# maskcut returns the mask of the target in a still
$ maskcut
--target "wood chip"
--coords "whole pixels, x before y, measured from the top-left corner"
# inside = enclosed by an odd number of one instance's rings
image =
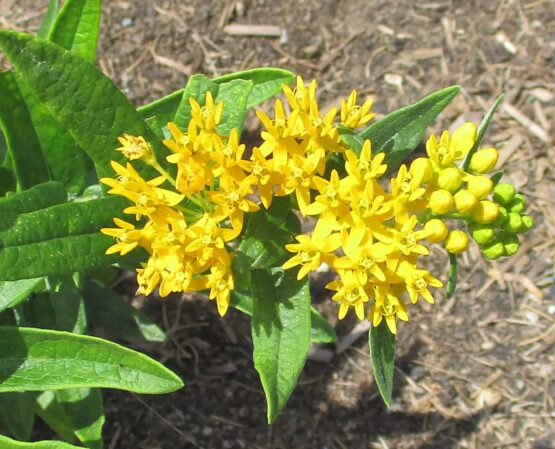
[[[540,126],[534,122],[517,109],[508,103],[504,103],[500,109],[506,113],[518,122],[523,126],[529,131],[545,143],[549,143],[550,139],[546,131]]]
[[[439,47],[435,48],[422,48],[407,52],[404,56],[408,59],[415,61],[424,60],[433,58],[442,57],[443,56],[443,52],[442,48]]]
[[[251,36],[274,37],[279,37],[282,35],[283,29],[280,27],[272,25],[262,25],[240,24],[232,24],[224,27],[223,31],[228,34],[238,36]]]
[[[191,75],[191,66],[186,66],[178,62],[173,59],[163,56],[159,55],[152,49],[150,51],[155,61],[160,64],[171,68],[187,76]]]
[[[516,47],[503,32],[500,32],[496,34],[496,39],[503,47],[506,51],[513,55],[515,55],[518,53],[518,49]]]

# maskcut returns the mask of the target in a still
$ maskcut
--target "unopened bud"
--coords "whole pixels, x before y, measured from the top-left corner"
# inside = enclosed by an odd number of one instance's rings
[[[445,242],[445,247],[447,251],[453,254],[459,254],[463,252],[467,249],[469,242],[468,237],[466,233],[460,230],[454,230],[449,233]]]
[[[513,234],[505,234],[499,238],[504,248],[505,255],[510,256],[516,254],[520,246],[519,240],[517,236]]]
[[[526,215],[522,215],[521,217],[524,229],[524,233],[525,232],[529,230],[533,227],[534,223],[534,221],[533,217]]]
[[[422,157],[416,159],[411,163],[409,171],[412,177],[416,177],[421,176],[422,182],[425,183],[430,181],[433,175],[433,168],[431,162],[429,158]]]
[[[487,200],[479,201],[472,213],[473,218],[477,223],[484,224],[489,224],[495,221],[499,218],[500,209],[498,205],[492,201]]]
[[[468,181],[467,188],[476,198],[480,200],[485,198],[492,192],[493,188],[493,183],[491,179],[485,176],[471,176]]]
[[[440,219],[430,219],[424,226],[424,231],[430,234],[428,235],[427,240],[433,243],[437,243],[443,241],[446,237],[448,233],[448,228],[444,221]]]
[[[487,246],[482,248],[482,252],[487,259],[493,260],[497,259],[501,257],[505,254],[504,244],[498,241],[491,244]]]
[[[477,199],[472,193],[467,190],[459,190],[454,196],[454,200],[455,206],[457,211],[461,213],[466,213],[470,212],[475,208],[478,203]]]
[[[504,224],[503,227],[506,231],[513,233],[517,233],[523,229],[523,223],[520,214],[514,212],[510,212],[508,215],[507,219]]]
[[[514,185],[506,183],[502,183],[495,186],[493,190],[493,199],[497,202],[501,204],[506,205],[512,201],[515,196],[516,191]]]
[[[462,182],[462,178],[463,178],[461,170],[455,167],[450,167],[442,170],[439,174],[438,179],[438,183],[439,187],[448,191],[452,193],[456,192],[460,189]]]
[[[453,197],[451,193],[446,190],[437,190],[432,193],[430,197],[429,206],[432,211],[437,214],[444,214],[450,212],[453,206]]]
[[[484,246],[492,241],[495,235],[494,229],[490,226],[484,225],[474,225],[471,230],[471,234],[473,238],[480,246]]]
[[[507,220],[508,214],[506,208],[502,206],[498,206],[498,216],[496,220],[494,221],[494,225],[498,227],[502,226],[505,221]]]
[[[478,150],[471,158],[470,165],[470,170],[475,173],[481,174],[486,173],[492,170],[495,166],[499,157],[499,153],[497,149],[493,148],[486,148]]]
[[[512,201],[507,205],[507,207],[511,212],[515,212],[519,213],[523,211],[526,205],[526,197],[523,196],[525,195],[520,194],[516,194]]]

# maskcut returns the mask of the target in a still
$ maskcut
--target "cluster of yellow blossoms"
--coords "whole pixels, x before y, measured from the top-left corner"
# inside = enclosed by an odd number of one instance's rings
[[[122,152],[131,159],[140,159],[157,169],[161,176],[149,181],[143,180],[128,162],[127,167],[111,162],[118,178],[101,180],[112,188],[108,192],[126,197],[135,204],[123,212],[148,219],[142,230],[120,219],[114,219],[119,228],[102,229],[103,233],[116,237],[117,241],[107,252],[125,254],[140,245],[151,254],[147,264],[138,270],[139,293],[149,294],[159,285],[161,297],[173,292],[210,289],[210,299],[216,299],[220,315],[226,312],[234,285],[231,263],[232,256],[225,244],[241,235],[245,213],[259,210],[255,197],[268,209],[274,197],[294,194],[301,215],[317,217],[311,235],[300,235],[285,248],[294,255],[282,265],[286,269],[299,266],[298,279],[326,263],[338,273],[338,279],[326,286],[335,292],[332,299],[338,303],[340,320],[352,307],[360,320],[366,317],[376,326],[384,320],[392,333],[397,333],[396,319],[408,321],[407,302],[416,303],[419,297],[434,303],[429,287],[442,287],[442,283],[419,265],[418,257],[430,254],[424,242],[442,242],[448,252],[459,254],[468,246],[468,235],[460,230],[449,230],[445,220],[458,218],[486,226],[499,218],[499,205],[488,198],[494,187],[493,180],[483,175],[494,167],[499,154],[492,148],[479,150],[471,156],[468,170],[460,169],[456,162],[466,157],[476,141],[476,127],[469,122],[450,135],[445,131],[439,140],[433,135],[427,142],[428,157],[415,159],[409,167],[402,165],[386,189],[381,181],[386,169],[383,152],[372,156],[371,141],[365,141],[359,156],[342,142],[336,118],[343,127],[355,129],[372,120],[371,101],[358,105],[356,90],[340,106],[321,116],[316,99],[316,81],[307,86],[299,76],[295,90],[283,85],[287,105],[276,99],[273,119],[258,110],[257,115],[266,129],[261,135],[263,141],[247,159],[234,129],[229,136],[220,136],[216,130],[224,105],[216,104],[208,91],[204,107],[191,98],[192,117],[186,133],[170,122],[171,138],[163,142],[174,153],[166,159],[178,167],[175,180],[156,162],[149,144],[142,137],[126,136],[120,138]],[[344,176],[335,170],[326,171],[327,161],[334,152],[344,154]],[[159,187],[165,181],[175,188],[169,191]]]

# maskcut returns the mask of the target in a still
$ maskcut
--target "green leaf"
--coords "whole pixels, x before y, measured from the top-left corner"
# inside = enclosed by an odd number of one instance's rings
[[[88,447],[95,449],[103,448],[102,439],[102,430],[105,420],[101,391],[97,389],[80,388],[54,391],[44,391],[37,399],[37,414],[59,435],[65,439],[71,441],[76,437]]]
[[[426,129],[459,92],[461,86],[455,85],[434,92],[410,106],[399,109],[389,114],[380,120],[372,124],[357,135],[363,141],[367,139],[371,139],[373,155],[379,152],[386,152],[385,164],[387,163],[390,171],[400,165],[404,160],[417,146],[421,141]],[[362,148],[353,148],[358,154]]]
[[[165,332],[140,311],[133,307],[119,295],[109,288],[104,287],[97,283],[92,281],[87,281],[84,290],[85,303],[87,312],[87,316],[91,324],[102,329],[110,335],[114,337],[123,339],[130,342],[163,342],[166,338]]]
[[[0,328],[0,392],[54,390],[70,388],[116,388],[144,394],[157,394],[175,391],[183,386],[182,380],[162,365],[143,354],[99,338],[58,331],[19,327],[4,326]]]
[[[93,267],[111,264],[120,258],[116,255],[106,256],[105,252],[114,239],[99,233],[99,228],[112,225],[112,217],[120,215],[123,199],[116,197],[110,197],[84,202],[66,203],[12,217],[0,218],[0,280],[18,280],[50,275],[59,275],[84,270]]]
[[[38,32],[38,37],[42,38],[46,38],[50,32],[55,19],[56,19],[58,8],[58,0],[50,0],[48,6],[47,10],[44,17]]]
[[[276,269],[271,272],[267,270],[253,270],[251,280],[251,289],[254,300],[252,323],[253,353],[255,367],[259,374],[266,396],[268,411],[267,415],[269,424],[273,422],[284,407],[296,384],[299,375],[305,363],[310,343],[310,296],[308,280],[297,281],[291,270]]]
[[[82,449],[84,448],[72,445],[59,441],[43,441],[28,443],[30,442],[22,442],[10,439],[4,436],[0,435],[0,447],[3,449]]]
[[[48,36],[49,40],[71,51],[89,61],[93,62],[95,58],[100,23],[101,5],[101,0],[67,0],[58,14],[50,32]]]
[[[16,190],[16,181],[15,176],[12,170],[6,167],[0,166],[0,196],[5,195],[7,192]]]
[[[49,180],[50,176],[48,166],[32,123],[31,117],[14,76],[13,72],[5,72],[0,74],[0,111],[0,126],[4,134],[15,172],[18,184],[22,190]]]
[[[213,79],[212,82],[217,83],[225,83],[237,79],[249,80],[253,82],[253,88],[249,95],[247,103],[247,108],[253,107],[272,97],[281,91],[281,85],[291,83],[294,78],[294,74],[286,70],[275,68],[258,68],[234,73]],[[148,121],[152,128],[156,131],[166,126],[169,121],[172,121],[184,96],[185,87],[138,109],[143,118]]]
[[[67,201],[67,194],[62,184],[58,182],[47,182],[32,187],[28,190],[8,195],[4,197],[0,198],[0,217],[5,217],[33,211],[62,203]]]
[[[205,105],[206,92],[210,91],[214,99],[216,98],[218,90],[218,85],[209,80],[206,76],[198,74],[190,77],[182,94],[181,100],[174,117],[173,118],[173,122],[182,129],[186,130],[191,119],[191,110],[190,99],[192,98],[196,100],[201,106]],[[161,126],[166,126],[166,122]]]
[[[448,252],[449,256],[450,268],[449,267],[448,281],[446,289],[446,295],[447,299],[451,298],[455,290],[457,281],[457,255]]]
[[[224,102],[224,107],[220,124],[216,128],[217,132],[222,136],[230,136],[231,130],[235,128],[240,136],[242,132],[244,123],[248,97],[253,87],[252,81],[238,79],[225,83],[219,85],[218,92],[215,103]]]
[[[152,145],[160,163],[164,163],[165,157],[169,152],[156,137],[124,94],[101,72],[91,63],[55,44],[35,38],[27,34],[10,31],[0,30],[0,47],[32,91],[47,107],[56,120],[70,132],[79,146],[85,150],[95,164],[99,177],[113,176],[110,159],[125,164],[125,157],[113,149],[118,145],[117,138],[125,133],[142,136]],[[154,175],[154,170],[145,165],[137,167],[143,176]]]
[[[502,103],[504,99],[504,94],[501,94],[497,99],[493,105],[486,114],[483,119],[479,126],[476,140],[473,146],[470,150],[465,159],[462,166],[463,170],[468,171],[470,166],[470,161],[473,155],[479,148],[484,135],[486,131],[493,116],[498,109]]]
[[[333,327],[325,317],[315,308],[311,305],[310,310],[311,321],[310,340],[311,343],[332,343],[337,340],[337,336]],[[231,302],[231,306],[237,310],[247,315],[252,317],[253,309],[253,300],[251,295],[240,290],[234,290],[232,293]]]
[[[395,335],[390,332],[384,319],[377,327],[372,326],[369,332],[369,343],[370,355],[374,378],[379,391],[382,398],[387,407],[391,409],[392,401],[392,393],[394,366],[395,340]]]
[[[13,281],[0,281],[0,312],[12,307],[14,307],[29,297],[36,287],[43,282],[43,277],[31,279],[24,279]]]
[[[20,440],[28,440],[31,436],[34,424],[35,413],[34,408],[37,394],[34,392],[22,392],[18,393],[0,393],[0,425],[6,429],[14,437]]]
[[[243,238],[239,246],[239,251],[250,258],[250,268],[269,268],[281,265],[289,255],[284,245],[290,243],[295,235],[300,234],[300,222],[298,218],[291,210],[290,197],[276,197],[268,210],[260,210],[251,215],[245,230]]]

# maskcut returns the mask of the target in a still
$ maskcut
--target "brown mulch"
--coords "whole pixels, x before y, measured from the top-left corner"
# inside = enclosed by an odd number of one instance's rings
[[[187,388],[171,395],[150,397],[107,391],[106,447],[110,449],[230,448],[405,449],[505,448],[550,449],[555,441],[555,302],[555,185],[553,135],[555,119],[555,0],[463,2],[459,1],[399,2],[352,0],[242,1],[113,0],[105,2],[98,64],[138,106],[184,86],[188,74],[203,72],[210,77],[256,66],[280,66],[318,80],[322,104],[332,105],[354,88],[376,98],[374,109],[382,114],[412,102],[439,87],[460,83],[462,92],[435,123],[432,132],[455,127],[468,120],[478,123],[500,92],[506,92],[505,104],[493,121],[484,142],[500,149],[506,177],[529,197],[529,211],[538,223],[516,257],[495,262],[484,261],[475,245],[462,258],[456,296],[447,302],[439,292],[436,306],[414,307],[410,322],[400,328],[393,411],[384,410],[373,382],[364,337],[347,344],[320,348],[314,356],[332,356],[325,362],[310,360],[283,415],[270,427],[266,424],[264,396],[252,363],[248,319],[233,311],[222,321],[212,304],[201,299],[147,300],[143,307],[168,329],[168,343],[145,349],[182,376]],[[35,31],[47,1],[0,0],[0,26]],[[445,278],[446,255],[437,248],[429,259],[434,273]],[[340,339],[348,339],[357,323],[350,319],[337,325]],[[319,302],[328,297],[317,281],[313,287]],[[335,323],[335,307],[324,301],[324,310]]]

